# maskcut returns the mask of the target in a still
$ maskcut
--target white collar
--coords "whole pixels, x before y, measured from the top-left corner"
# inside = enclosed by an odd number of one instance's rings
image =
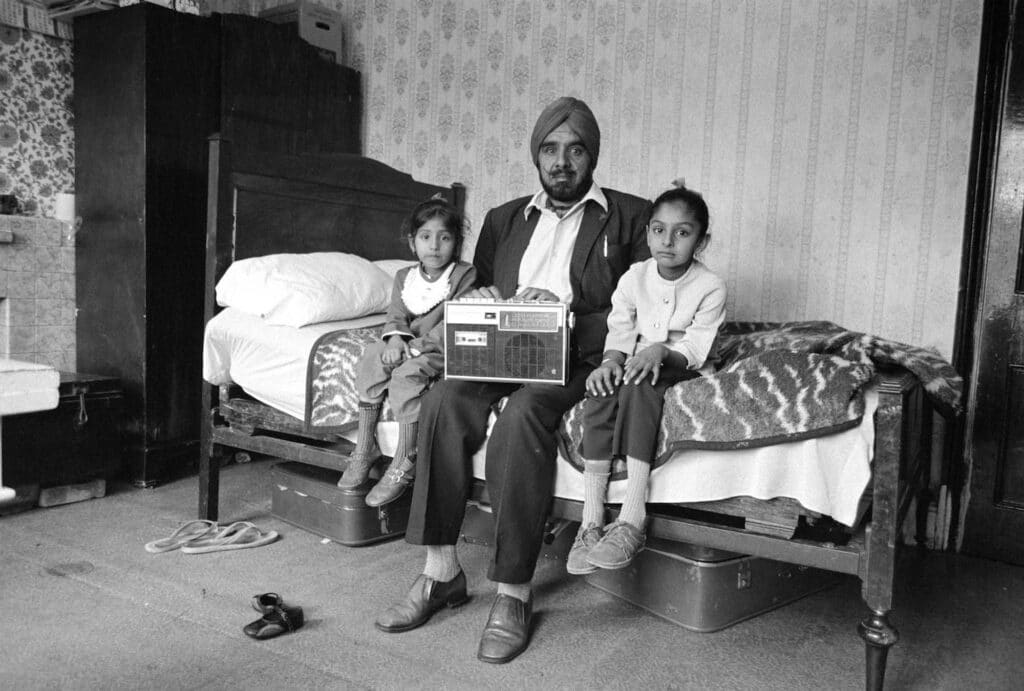
[[[608,204],[607,199],[600,187],[594,181],[585,196],[570,208],[569,210],[562,218],[567,217],[586,204],[587,201],[593,201],[600,205],[603,210],[607,212],[608,208]],[[545,191],[539,190],[531,199],[524,210],[524,215],[527,219],[531,211],[535,209],[541,211],[547,208],[548,196]]]
[[[407,308],[414,314],[418,316],[426,313],[449,296],[451,288],[451,278],[456,262],[452,261],[444,272],[433,282],[424,277],[419,264],[410,268],[404,280],[401,296]]]

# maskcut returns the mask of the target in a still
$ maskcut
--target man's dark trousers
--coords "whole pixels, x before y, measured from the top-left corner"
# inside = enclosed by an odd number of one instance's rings
[[[543,533],[553,494],[557,450],[556,431],[565,412],[583,397],[591,365],[577,364],[567,385],[439,381],[424,396],[420,415],[417,472],[406,539],[410,543],[428,545],[455,545],[458,539],[473,479],[471,459],[485,441],[490,407],[504,396],[510,396],[488,439],[485,471],[495,526],[495,551],[488,575],[492,581],[515,584],[531,581],[540,550]]]

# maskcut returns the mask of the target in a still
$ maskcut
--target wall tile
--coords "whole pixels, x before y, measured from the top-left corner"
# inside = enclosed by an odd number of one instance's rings
[[[64,335],[67,330],[61,327],[37,325],[36,330],[35,338],[37,352],[47,352],[62,351],[67,344]]]
[[[62,282],[63,274],[56,273],[51,271],[39,271],[36,275],[36,296],[39,298],[58,298],[63,297],[62,287]]]
[[[35,301],[34,319],[37,326],[53,326],[62,324],[62,318],[63,300],[55,299],[39,299]]]
[[[0,269],[0,308],[5,319],[0,325],[0,356],[53,365],[74,361],[75,327],[73,256],[68,256],[66,248],[60,247],[61,223],[51,219],[24,217],[0,216],[0,230],[14,232],[14,244],[0,244],[0,266],[9,268]]]
[[[8,274],[7,296],[11,298],[21,297],[28,298],[36,297],[36,274],[32,271],[26,271],[10,270]]]
[[[36,348],[35,335],[35,326],[8,326],[8,341],[11,352],[23,352],[28,353],[35,352]]]
[[[7,313],[10,324],[25,326],[31,326],[35,324],[36,312],[36,304],[37,300],[30,298],[24,298],[12,297],[7,299]]]
[[[61,247],[58,251],[58,269],[60,272],[72,274],[75,272],[75,251],[74,247]]]

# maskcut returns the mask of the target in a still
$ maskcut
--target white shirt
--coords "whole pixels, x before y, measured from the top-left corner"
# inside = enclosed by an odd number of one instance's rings
[[[612,296],[605,350],[618,350],[629,356],[653,343],[662,343],[685,356],[690,369],[706,374],[713,372],[715,339],[725,318],[726,288],[724,281],[695,259],[684,275],[673,281],[662,278],[658,272],[656,260],[652,258],[633,265],[621,278]]]
[[[571,304],[573,295],[570,279],[570,264],[574,246],[580,227],[586,202],[593,200],[607,212],[608,206],[607,198],[594,182],[589,191],[560,218],[547,207],[547,194],[543,191],[538,192],[527,205],[524,212],[527,219],[534,208],[541,213],[529,243],[522,257],[519,269],[517,291],[527,287],[543,288],[552,292],[564,303]]]

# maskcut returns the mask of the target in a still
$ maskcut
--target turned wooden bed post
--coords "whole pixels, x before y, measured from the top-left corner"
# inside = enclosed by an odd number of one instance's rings
[[[892,596],[899,525],[900,499],[901,447],[904,424],[902,387],[883,380],[879,388],[879,404],[875,416],[876,440],[873,479],[872,517],[865,536],[867,550],[862,565],[862,596],[870,611],[869,615],[858,625],[858,633],[865,643],[866,665],[866,688],[870,691],[882,690],[889,648],[898,641],[899,633],[890,623],[888,615],[892,608]]]

